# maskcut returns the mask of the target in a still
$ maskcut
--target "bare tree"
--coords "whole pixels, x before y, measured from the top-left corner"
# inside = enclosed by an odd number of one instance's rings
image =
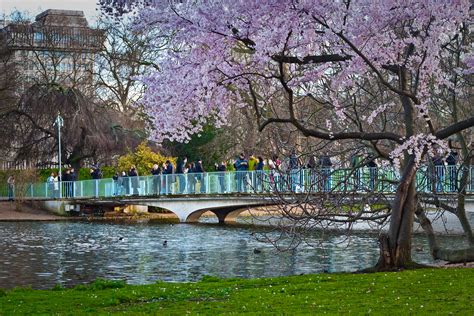
[[[159,54],[167,45],[167,37],[161,36],[156,32],[152,32],[134,31],[132,22],[126,19],[117,21],[104,18],[98,22],[99,28],[106,30],[107,35],[96,60],[96,66],[93,73],[96,83],[97,94],[104,103],[116,110],[134,115],[141,112],[140,103],[144,90],[144,85],[135,78],[146,73],[150,68],[154,69],[158,69],[158,65],[153,62],[159,59]]]

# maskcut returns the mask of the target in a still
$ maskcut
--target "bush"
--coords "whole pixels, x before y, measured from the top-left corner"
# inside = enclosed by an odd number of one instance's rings
[[[134,153],[130,153],[126,155],[120,157],[118,162],[119,170],[122,171],[128,172],[132,165],[136,166],[138,174],[141,176],[145,175],[149,175],[152,168],[154,164],[158,164],[160,167],[169,159],[176,167],[176,158],[172,157],[167,157],[155,152],[148,146],[146,142],[144,142],[139,145]]]

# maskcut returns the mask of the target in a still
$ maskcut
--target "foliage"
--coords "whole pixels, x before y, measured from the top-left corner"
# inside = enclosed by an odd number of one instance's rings
[[[176,158],[172,157],[168,157],[164,156],[159,153],[153,151],[147,144],[147,142],[142,142],[136,149],[133,153],[131,152],[128,154],[120,157],[118,161],[118,167],[120,171],[127,171],[134,165],[137,169],[139,176],[145,175],[149,175],[152,168],[154,164],[158,164],[161,167],[168,159],[174,164],[176,164]]]
[[[28,183],[35,182],[45,182],[52,172],[58,174],[58,168],[47,168],[43,169],[32,169],[24,170],[0,171],[0,183],[6,183],[9,174],[14,174],[17,178],[17,175],[27,172],[32,172],[25,178],[29,180]],[[76,168],[76,172],[78,172],[77,180],[85,180],[92,179],[90,172],[90,168],[80,168],[79,171]],[[102,166],[101,169],[103,178],[111,178],[115,172],[115,168],[110,166]],[[66,169],[62,169],[63,171]]]
[[[172,154],[177,157],[187,157],[189,162],[194,162],[202,158],[204,169],[208,171],[214,171],[214,164],[219,162],[226,156],[226,149],[224,144],[216,144],[216,137],[223,131],[208,123],[199,134],[192,135],[189,141],[185,143],[165,141],[163,144],[164,147],[171,150]]]
[[[32,169],[27,169],[23,170],[4,170],[0,171],[0,189],[6,188],[7,184],[7,180],[10,175],[13,175],[15,178],[15,198],[18,200],[22,200],[22,198],[26,196],[30,193],[29,188],[30,190],[30,184],[33,183],[38,182],[40,178],[39,177],[36,170]]]
[[[15,149],[9,148],[14,155],[14,160],[23,161],[50,162],[51,158],[56,156],[58,147],[58,135],[57,127],[53,124],[60,112],[65,124],[61,130],[62,152],[63,163],[79,168],[86,159],[98,161],[104,156],[108,157],[117,153],[123,153],[126,148],[134,146],[143,139],[133,131],[139,124],[124,114],[96,103],[94,98],[82,93],[85,91],[56,84],[42,82],[34,85],[25,91],[19,103],[4,113],[0,113],[0,119],[9,128],[9,132],[14,135],[18,143]]]
[[[90,173],[90,168],[80,168],[79,171],[78,175],[77,180],[87,180],[92,179],[91,172]]]
[[[220,314],[337,314],[461,314],[470,315],[474,313],[472,287],[474,276],[471,269],[422,269],[402,272],[363,274],[323,274],[260,279],[219,279],[205,276],[202,281],[197,283],[173,283],[157,282],[156,284],[135,286],[127,285],[122,281],[109,281],[99,280],[88,286],[79,286],[73,289],[37,290],[25,289],[0,292],[0,314],[70,314],[72,309],[76,314],[155,314],[174,315],[215,313]]]
[[[116,171],[114,167],[110,166],[104,166],[100,167],[102,173],[102,177],[105,178],[112,178],[114,175]]]
[[[179,45],[185,49],[171,49],[161,59],[160,71],[153,71],[139,78],[148,87],[143,101],[155,126],[152,137],[156,140],[186,141],[204,128],[208,117],[213,117],[217,127],[226,124],[234,106],[253,109],[259,131],[277,123],[319,141],[323,149],[337,156],[341,145],[354,152],[355,143],[372,149],[384,163],[395,165],[401,175],[395,197],[387,203],[391,219],[389,230],[381,236],[380,268],[402,267],[412,262],[410,252],[413,221],[418,200],[415,184],[416,170],[427,157],[440,156],[448,151],[448,138],[474,126],[472,110],[461,114],[457,107],[469,98],[469,78],[452,79],[452,72],[464,77],[473,72],[471,39],[466,25],[470,25],[470,0],[450,2],[433,0],[381,1],[364,0],[352,1],[255,1],[170,1],[100,0],[107,12],[116,13],[131,10],[139,12],[137,27],[142,30],[158,29],[167,35],[173,34],[170,46]],[[459,63],[444,68],[440,61],[452,58],[452,48],[459,52]],[[435,107],[439,94],[455,100],[449,107]],[[308,225],[307,218],[288,213],[295,226]],[[364,219],[380,220],[380,214],[363,214]],[[315,217],[324,218],[320,223],[326,223],[328,218],[325,212],[318,212]],[[447,121],[440,113],[454,113]],[[317,202],[312,202],[315,209],[321,205]]]

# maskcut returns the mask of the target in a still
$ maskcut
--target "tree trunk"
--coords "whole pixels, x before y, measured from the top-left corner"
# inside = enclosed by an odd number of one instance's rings
[[[469,244],[468,247],[461,249],[450,249],[440,248],[430,221],[427,217],[421,205],[417,207],[416,215],[419,220],[421,225],[426,233],[429,243],[431,253],[434,259],[438,259],[450,262],[451,263],[462,263],[474,261],[474,240],[471,226],[466,216],[465,207],[465,199],[467,180],[467,173],[464,173],[461,178],[460,187],[461,188],[458,192],[458,204],[456,208],[456,214],[463,228],[467,240]]]
[[[390,224],[388,232],[381,235],[380,240],[380,257],[375,270],[396,270],[406,268],[414,265],[411,256],[411,248],[413,228],[414,217],[416,205],[416,190],[415,183],[416,167],[412,157],[406,166],[392,204],[392,213],[390,219]]]

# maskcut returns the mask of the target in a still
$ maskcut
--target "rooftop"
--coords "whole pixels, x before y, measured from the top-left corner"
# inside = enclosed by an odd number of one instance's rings
[[[62,26],[66,25],[70,27],[88,27],[88,23],[83,11],[69,10],[63,10],[49,9],[37,15],[35,19],[35,24],[38,24],[52,26]]]

